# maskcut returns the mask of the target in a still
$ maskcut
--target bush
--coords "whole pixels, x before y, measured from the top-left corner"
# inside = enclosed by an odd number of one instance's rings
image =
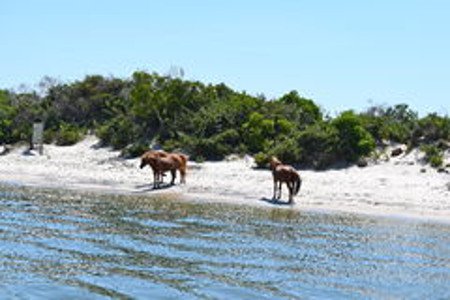
[[[443,155],[439,148],[433,145],[423,145],[422,144],[421,149],[425,154],[425,158],[426,162],[430,164],[432,167],[437,168],[442,166],[443,164]]]
[[[269,162],[269,160],[270,156],[268,154],[261,152],[260,152],[254,155],[254,161],[256,165],[257,168],[266,168]]]
[[[56,144],[60,146],[66,146],[75,144],[82,139],[82,131],[78,128],[72,125],[67,124],[63,123],[62,125],[61,123],[56,139]]]
[[[442,155],[435,155],[437,156],[432,156],[429,158],[429,162],[432,167],[437,168],[441,167],[443,164],[443,159]]]
[[[57,131],[56,131],[52,129],[48,129],[44,131],[43,136],[43,140],[45,144],[49,144],[53,143],[56,139],[57,135]]]
[[[300,132],[297,138],[297,142],[301,150],[301,163],[307,166],[311,166],[318,169],[322,169],[327,167],[337,161],[336,149],[338,142],[338,131],[327,123],[319,123],[312,126],[307,127],[304,131]]]
[[[277,157],[279,159],[284,163],[289,164],[294,164],[299,162],[301,157],[301,150],[298,146],[297,142],[293,139],[289,139],[285,139],[281,141],[275,143],[275,146],[271,149],[270,154]]]
[[[121,152],[121,156],[127,158],[133,158],[141,156],[141,155],[149,149],[148,145],[141,143],[136,143],[124,148]]]
[[[226,155],[246,150],[245,145],[240,144],[240,134],[234,129],[229,129],[209,138],[195,138],[191,136],[183,135],[178,139],[171,139],[164,142],[164,149],[171,151],[177,149],[182,149],[188,153],[195,160],[198,158],[202,160],[222,160]]]
[[[213,137],[216,143],[225,144],[235,148],[239,145],[240,137],[239,133],[234,129],[228,129],[221,133],[220,133]]]
[[[187,139],[184,145],[185,148],[192,159],[195,160],[201,159],[202,160],[220,160],[224,158],[228,154],[231,152],[231,148],[226,145],[218,143],[212,138],[206,139],[208,138],[194,138],[190,137],[192,138]]]
[[[115,149],[121,149],[132,143],[136,140],[135,135],[134,127],[134,123],[129,119],[123,117],[119,118],[115,118],[104,125],[99,127],[96,132],[97,135],[103,143],[107,145],[111,145]]]
[[[413,132],[411,128],[409,128],[409,125],[402,123],[394,123],[392,124],[386,124],[385,129],[384,127],[385,134],[389,140],[394,141],[400,143],[408,143],[412,137]]]
[[[182,146],[183,144],[182,139],[169,139],[165,141],[164,140],[163,146],[162,144],[164,150],[171,152],[179,150],[183,148]]]
[[[277,100],[284,105],[287,110],[285,113],[286,116],[293,121],[295,119],[301,129],[306,125],[310,125],[322,119],[322,114],[319,107],[315,104],[312,100],[304,98],[299,95],[297,91],[291,91]]]
[[[261,114],[257,112],[253,112],[249,117],[249,121],[242,125],[243,135],[247,148],[253,153],[264,151],[267,147],[269,143],[268,139],[272,137],[273,138],[275,133],[274,122],[273,120],[267,119]]]
[[[419,121],[419,126],[418,130],[423,138],[426,142],[432,142],[437,141],[441,139],[446,140],[450,139],[450,118],[446,117],[441,117],[436,114],[430,114]]]
[[[363,122],[362,118],[354,114],[354,111],[346,111],[336,118],[331,123],[337,130],[339,138],[337,146],[337,151],[343,160],[353,162],[357,161],[361,157],[370,154],[375,148],[375,140],[367,130],[362,126]]]
[[[405,104],[399,104],[392,107],[388,107],[385,112],[384,117],[384,131],[386,134],[388,139],[401,143],[409,143],[413,136],[413,132],[417,124],[417,112],[412,110]]]
[[[8,92],[0,90],[0,143],[6,143],[11,142],[13,120],[15,116],[15,110],[11,103],[10,97]]]

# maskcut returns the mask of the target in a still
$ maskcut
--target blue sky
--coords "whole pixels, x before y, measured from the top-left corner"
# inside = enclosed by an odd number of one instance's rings
[[[91,74],[109,75],[126,78],[136,70],[154,71],[163,74],[173,65],[182,67],[185,71],[185,78],[210,83],[224,82],[233,88],[253,94],[264,94],[269,98],[278,97],[291,90],[298,90],[301,95],[313,99],[327,111],[333,113],[351,108],[361,110],[372,104],[388,104],[406,103],[422,114],[430,112],[450,114],[450,1],[427,0],[385,0],[371,1],[349,0],[276,0],[270,1],[258,0],[171,0],[159,1],[129,0],[125,1],[65,0],[2,0],[0,4],[0,88],[16,88],[22,83],[34,87],[45,74],[65,82],[76,80]]]

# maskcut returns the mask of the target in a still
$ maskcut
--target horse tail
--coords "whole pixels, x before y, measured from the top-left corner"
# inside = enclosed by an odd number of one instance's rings
[[[187,167],[188,156],[184,154],[180,154],[182,153],[178,154],[179,159],[180,157],[181,166],[180,164],[180,169],[183,169],[185,172]]]
[[[300,175],[297,173],[296,172],[296,176],[294,184],[294,189],[293,194],[296,195],[297,195],[300,190],[302,183],[302,181]]]
[[[186,155],[181,153],[177,155],[180,157],[181,163],[179,171],[180,171],[181,177],[181,182],[184,183],[185,183],[185,179],[187,166],[187,162],[189,157]]]
[[[187,163],[187,161],[189,157],[187,155],[183,154],[180,153],[179,155],[184,165],[188,164]]]

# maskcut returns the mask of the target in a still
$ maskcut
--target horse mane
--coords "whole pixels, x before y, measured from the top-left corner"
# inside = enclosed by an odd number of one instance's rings
[[[282,163],[277,157],[273,156],[272,155],[269,161],[270,166],[271,170],[274,170],[277,166],[282,165]]]
[[[141,169],[147,165],[151,165],[151,162],[160,157],[166,157],[168,153],[163,150],[149,150],[147,151],[141,155],[141,163],[140,167]]]

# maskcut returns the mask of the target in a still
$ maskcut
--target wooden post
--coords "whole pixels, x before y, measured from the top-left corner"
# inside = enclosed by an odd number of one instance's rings
[[[43,132],[44,126],[43,122],[38,122],[33,124],[33,130],[32,143],[33,145],[37,145],[38,151],[40,155],[43,155]]]

